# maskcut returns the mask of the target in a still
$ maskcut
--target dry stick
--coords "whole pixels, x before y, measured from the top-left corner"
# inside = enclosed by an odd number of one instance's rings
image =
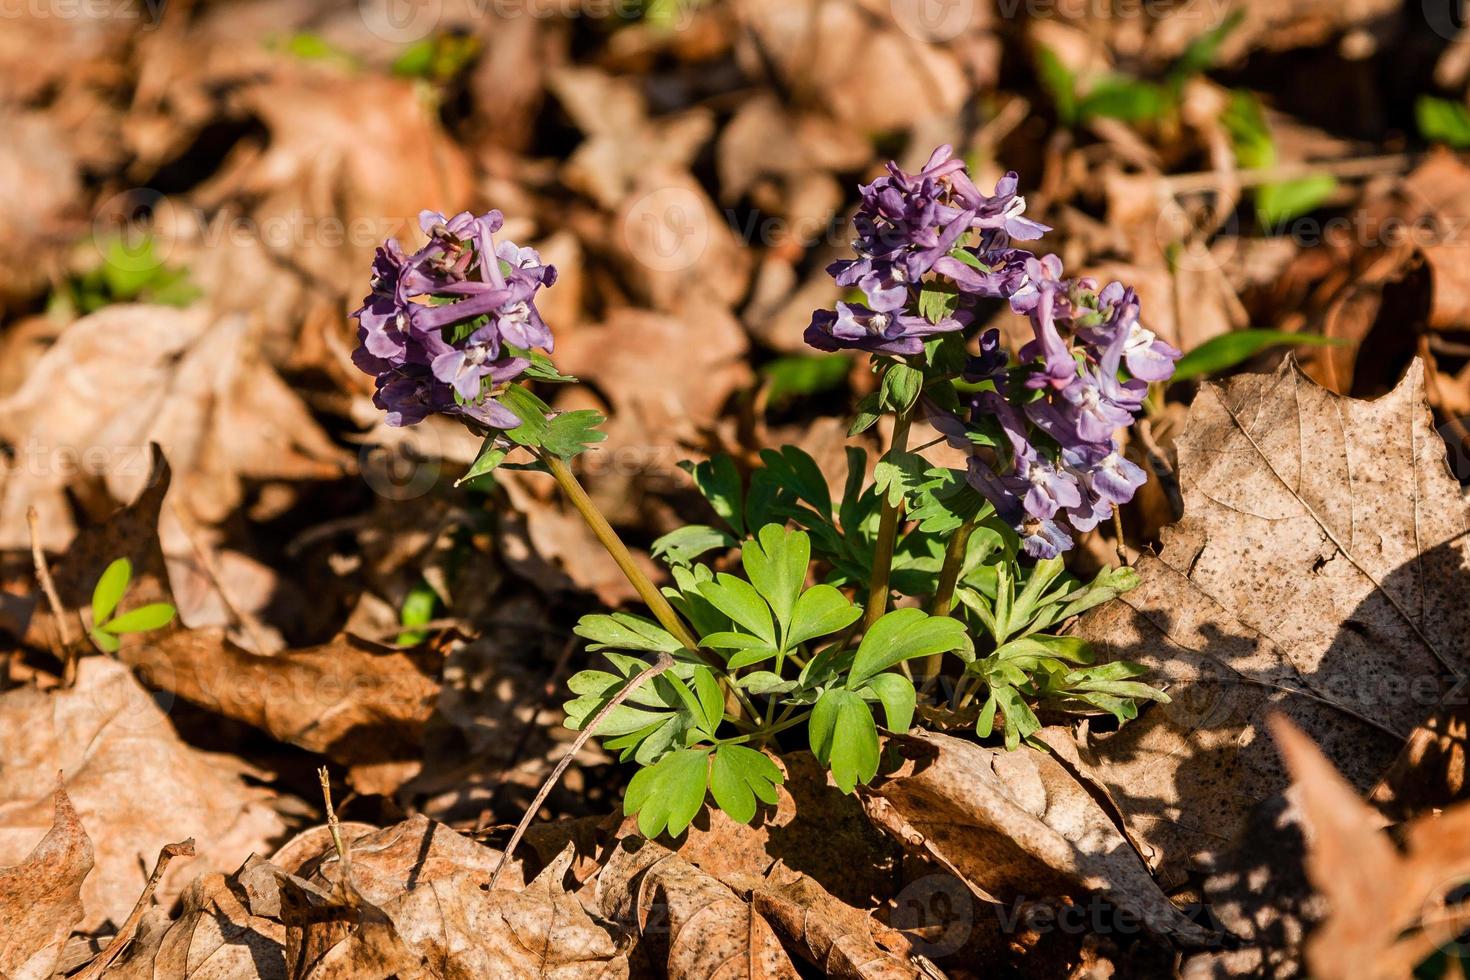
[[[608,703],[603,706],[583,728],[570,748],[538,791],[501,855],[491,879],[489,890],[493,891],[508,861],[547,797],[573,759],[608,715],[642,684],[672,667],[675,661],[669,653],[662,652],[657,655],[655,662],[633,677]]]
[[[64,610],[40,542],[39,531],[39,516],[35,506],[27,508],[27,517],[32,555],[36,576],[51,608],[63,646],[61,657],[63,664],[63,686],[69,688],[74,685],[76,677],[76,657],[73,639]]]
[[[339,883],[344,901],[350,901],[348,886],[350,875],[350,867],[347,846],[341,835],[340,824],[333,805],[327,766],[321,766],[318,771],[319,781],[321,786],[329,831],[342,868],[342,873]]]
[[[1287,163],[1270,167],[1238,170],[1231,175],[1237,186],[1246,188],[1324,174],[1344,179],[1361,179],[1374,176],[1402,173],[1410,169],[1418,158],[1413,154],[1396,154],[1383,156],[1332,161]],[[1221,174],[1214,170],[1160,177],[1158,182],[1161,187],[1175,195],[1208,191],[1217,189]]]
[[[887,610],[890,574],[902,501],[895,505],[885,497],[881,514],[873,566],[869,584],[869,593],[864,620],[865,628],[870,629]],[[899,415],[895,424],[890,453],[900,453],[906,451],[911,420],[905,415]]]
[[[170,861],[175,857],[192,857],[195,853],[195,841],[191,838],[181,842],[165,845],[138,901],[119,931],[104,950],[95,957],[82,971],[74,975],[72,980],[97,980],[129,944]]]

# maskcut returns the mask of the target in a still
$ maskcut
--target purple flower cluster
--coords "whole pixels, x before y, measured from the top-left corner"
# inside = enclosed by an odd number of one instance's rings
[[[1091,279],[1064,279],[1060,259],[1010,247],[1011,239],[1038,239],[1049,228],[1025,217],[1015,173],[1006,174],[990,197],[979,192],[949,146],[942,146],[915,175],[888,164],[888,174],[861,188],[862,202],[856,218],[855,259],[835,262],[828,270],[839,285],[860,290],[866,303],[847,302],[815,313],[804,338],[820,350],[854,349],[893,356],[920,355],[929,336],[963,330],[974,321],[973,308],[981,299],[1001,299],[1030,319],[1035,337],[1019,351],[1019,364],[1011,366],[996,329],[984,332],[965,372],[966,380],[991,384],[974,399],[972,422],[999,429],[1004,436],[996,453],[971,456],[968,480],[1020,534],[1027,553],[1049,558],[1073,546],[1070,530],[1089,531],[1134,495],[1146,476],[1119,452],[1115,432],[1131,424],[1151,382],[1168,379],[1180,354],[1140,325],[1137,295],[1116,281],[1100,291]],[[953,314],[932,319],[920,313],[922,291],[936,287],[954,296]],[[973,446],[952,421],[936,423],[958,445]]]
[[[837,303],[837,310],[817,310],[804,336],[808,344],[822,350],[854,349],[889,355],[920,354],[926,337],[961,330],[972,321],[968,307],[981,298],[1006,298],[1021,286],[1027,252],[1009,247],[1010,239],[1038,239],[1049,228],[1024,217],[1025,199],[1016,194],[1017,175],[1009,172],[997,185],[993,197],[981,193],[966,174],[965,165],[946,144],[935,151],[921,171],[911,175],[889,162],[888,174],[861,188],[862,203],[854,221],[858,234],[852,247],[859,258],[834,262],[827,270],[840,286],[861,290],[865,303]],[[960,297],[956,314],[933,321],[918,313],[918,295],[926,276],[953,285]]]
[[[552,350],[553,338],[534,305],[538,290],[555,282],[555,267],[543,265],[536,250],[493,238],[503,225],[503,214],[494,210],[477,217],[466,211],[449,218],[431,210],[420,213],[420,226],[430,240],[423,248],[407,256],[397,241],[390,238],[377,252],[373,265],[372,291],[354,314],[359,323],[359,346],[353,353],[354,364],[376,379],[375,405],[384,410],[389,425],[414,425],[435,412],[457,417],[479,428],[512,428],[522,421],[495,398],[495,392],[521,375],[530,363],[526,355],[535,348]]]
[[[1132,424],[1151,382],[1167,380],[1181,354],[1139,324],[1140,307],[1134,290],[1114,281],[1098,292],[1096,282],[1088,278],[1063,279],[1060,259],[1050,255],[1026,261],[1026,283],[1009,298],[1012,309],[1029,317],[1034,337],[1019,351],[1019,365],[1009,369],[997,357],[999,334],[993,330],[981,339],[981,354],[970,362],[966,377],[993,382],[994,390],[982,391],[974,401],[975,420],[994,419],[1006,441],[994,462],[975,454],[970,459],[968,479],[1020,533],[1027,554],[1050,558],[1073,546],[1069,530],[1088,531],[1110,515],[1114,506],[1128,502],[1146,479],[1144,471],[1120,453],[1115,432]]]

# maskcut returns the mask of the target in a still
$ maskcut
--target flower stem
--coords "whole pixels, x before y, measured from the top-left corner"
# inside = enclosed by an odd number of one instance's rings
[[[625,545],[563,460],[551,453],[541,452],[537,454],[548,469],[572,505],[579,513],[657,620],[678,642],[691,651],[699,652],[698,642],[664,596],[637,563]]]
[[[955,591],[968,551],[968,543],[976,527],[976,521],[971,519],[965,521],[954,533],[948,544],[937,587],[930,611],[934,616],[948,616],[953,608]],[[927,657],[922,674],[932,681],[938,678],[942,666],[943,652]]]
[[[865,629],[870,629],[887,611],[890,575],[902,502],[893,505],[886,497],[883,505],[870,578],[864,625]],[[908,414],[897,416],[890,452],[902,452],[906,450],[911,421]]]

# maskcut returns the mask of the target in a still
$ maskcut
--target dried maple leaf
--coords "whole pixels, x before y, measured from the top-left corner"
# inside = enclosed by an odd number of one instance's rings
[[[1170,883],[1178,882],[1190,857],[1231,837],[1253,804],[1285,788],[1287,778],[1262,734],[1266,712],[1280,710],[1308,732],[1352,782],[1365,791],[1398,753],[1404,740],[1466,667],[1470,611],[1463,599],[1470,513],[1444,462],[1444,448],[1423,398],[1423,369],[1416,361],[1395,391],[1371,403],[1343,398],[1315,385],[1290,360],[1274,375],[1249,375],[1200,391],[1178,445],[1186,517],[1164,531],[1162,552],[1139,562],[1140,587],[1083,618],[1076,631],[1110,656],[1142,662],[1174,700],[1082,748],[1081,759],[1116,800],[1128,828]]]
[[[45,980],[53,974],[66,940],[83,915],[82,886],[93,865],[93,846],[65,789],[58,783],[54,795],[54,818],[50,829],[23,861],[14,866],[0,868],[0,975],[10,980]]]

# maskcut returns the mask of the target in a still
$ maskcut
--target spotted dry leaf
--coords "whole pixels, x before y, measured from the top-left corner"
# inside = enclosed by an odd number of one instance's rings
[[[1082,761],[1115,798],[1129,831],[1170,883],[1178,881],[1194,853],[1213,850],[1234,834],[1251,806],[1283,789],[1288,779],[1263,731],[1266,712],[1280,711],[1305,730],[1360,792],[1369,788],[1467,665],[1470,607],[1465,604],[1468,513],[1424,399],[1424,374],[1417,361],[1394,391],[1373,402],[1344,398],[1315,385],[1290,360],[1274,375],[1248,375],[1200,391],[1178,446],[1185,517],[1164,532],[1161,553],[1139,561],[1140,588],[1085,616],[1077,630],[1108,656],[1142,662],[1174,700],[1082,748]]]

